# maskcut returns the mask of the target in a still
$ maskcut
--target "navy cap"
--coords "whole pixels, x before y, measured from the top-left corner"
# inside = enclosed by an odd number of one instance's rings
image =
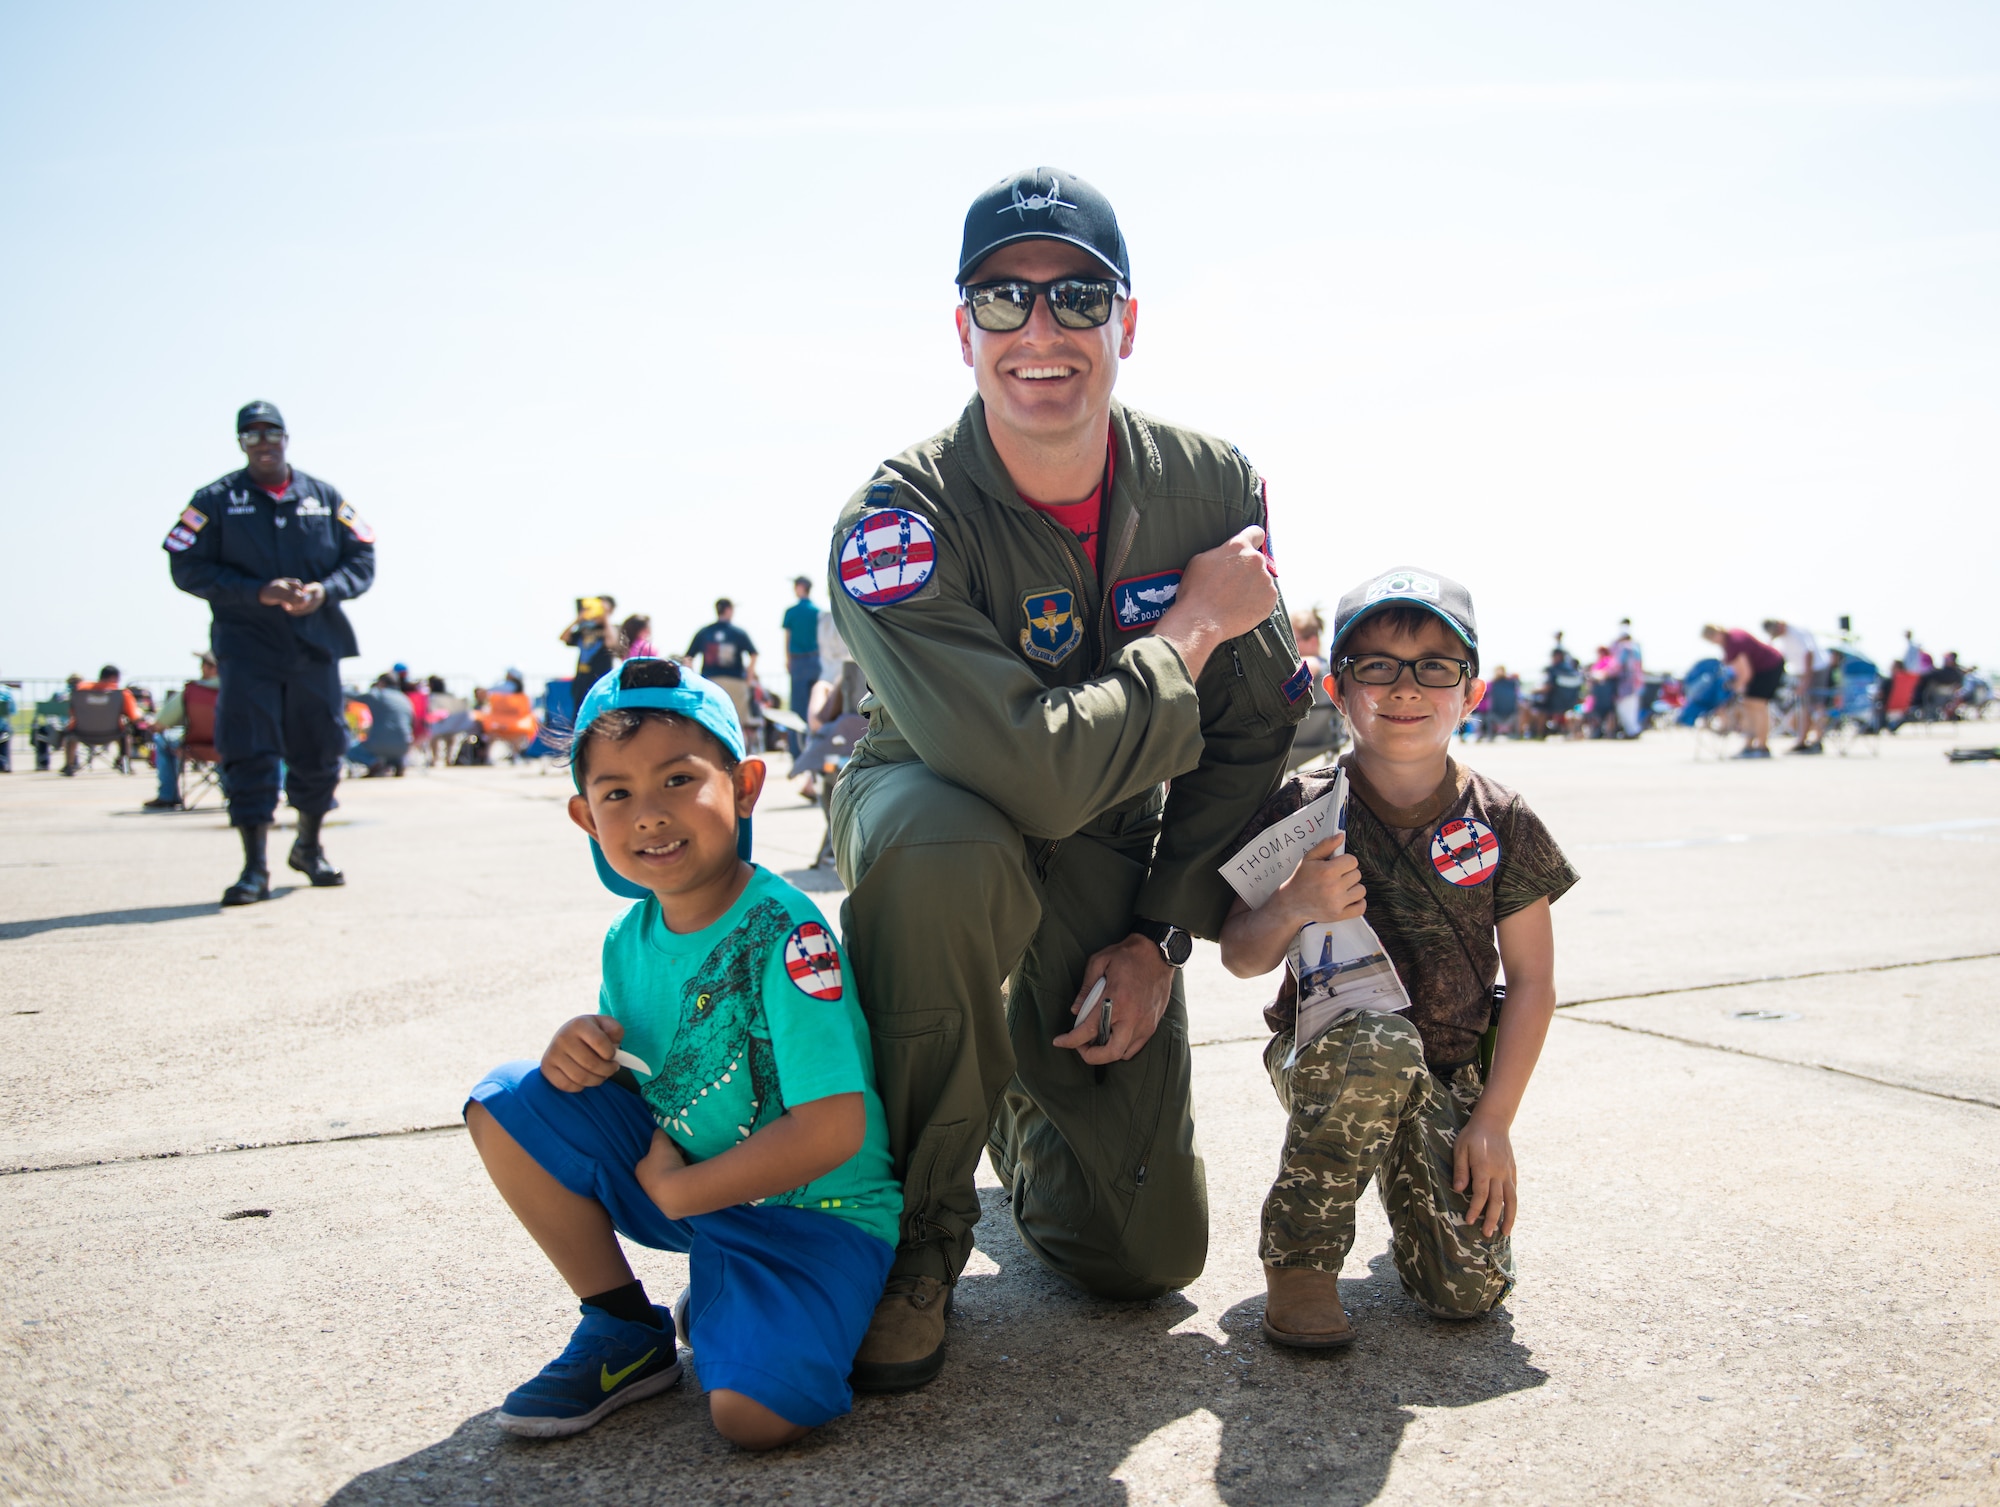
[[[1464,586],[1440,574],[1415,567],[1405,566],[1391,569],[1355,587],[1342,595],[1336,609],[1332,639],[1328,650],[1329,660],[1339,659],[1342,643],[1360,622],[1378,610],[1391,606],[1415,606],[1438,617],[1467,645],[1475,676],[1480,671],[1476,620],[1471,596]]]
[[[593,721],[608,710],[653,708],[671,711],[696,723],[716,737],[736,760],[747,755],[735,709],[727,694],[705,678],[671,660],[643,657],[627,659],[616,673],[601,677],[588,693],[572,728],[572,750],[583,742]],[[621,876],[610,865],[593,837],[589,847],[600,879],[611,892],[630,899],[648,899],[652,891]],[[751,855],[751,820],[739,817],[737,846],[739,857],[748,862]],[[582,794],[582,774],[572,756],[572,773],[578,792]]]
[[[271,424],[283,432],[285,425],[282,416],[275,405],[263,400],[255,400],[243,406],[237,413],[236,428],[238,433],[244,432],[250,424]]]
[[[1087,182],[1065,170],[1042,166],[1017,172],[985,189],[967,212],[956,281],[961,285],[990,254],[1004,245],[1031,240],[1055,240],[1083,248],[1130,288],[1131,278],[1127,248],[1109,200]]]

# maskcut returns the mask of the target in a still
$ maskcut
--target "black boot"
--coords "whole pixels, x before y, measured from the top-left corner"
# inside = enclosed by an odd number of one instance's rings
[[[239,879],[225,891],[220,904],[225,907],[249,905],[268,899],[270,892],[269,874],[266,859],[266,838],[269,828],[266,824],[238,826],[238,830],[243,847],[245,864]]]
[[[329,887],[345,885],[345,875],[331,865],[320,846],[319,835],[323,814],[299,812],[298,817],[298,837],[289,854],[288,863],[291,868],[307,876],[313,887]]]

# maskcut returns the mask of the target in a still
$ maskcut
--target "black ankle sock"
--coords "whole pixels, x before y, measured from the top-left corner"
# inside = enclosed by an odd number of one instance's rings
[[[630,1283],[581,1300],[585,1305],[597,1308],[622,1321],[642,1323],[655,1328],[662,1327],[661,1321],[646,1293],[642,1281],[635,1280]]]

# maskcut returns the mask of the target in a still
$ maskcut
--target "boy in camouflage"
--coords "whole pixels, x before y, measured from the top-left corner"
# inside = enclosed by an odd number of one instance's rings
[[[1343,759],[1351,790],[1346,832],[1317,846],[1282,888],[1254,912],[1238,900],[1220,938],[1223,963],[1241,977],[1276,968],[1300,926],[1367,915],[1412,1002],[1406,1013],[1352,1013],[1293,1055],[1298,986],[1289,972],[1265,1018],[1275,1033],[1264,1058],[1289,1119],[1279,1175],[1264,1206],[1260,1251],[1267,1277],[1266,1337],[1302,1349],[1347,1345],[1355,1336],[1338,1298],[1337,1276],[1355,1238],[1355,1202],[1374,1177],[1392,1227],[1394,1263],[1406,1291],[1437,1317],[1473,1318],[1492,1310],[1514,1286],[1511,1234],[1519,1205],[1509,1128],[1534,1068],[1555,1003],[1550,906],[1578,877],[1543,825],[1518,795],[1452,760],[1450,737],[1482,694],[1473,603],[1463,586],[1430,572],[1401,567],[1348,591],[1337,610],[1325,687],[1350,722],[1355,746]],[[1292,775],[1247,823],[1242,842],[1332,789],[1333,769]],[[1503,966],[1505,1006],[1493,1028]]]

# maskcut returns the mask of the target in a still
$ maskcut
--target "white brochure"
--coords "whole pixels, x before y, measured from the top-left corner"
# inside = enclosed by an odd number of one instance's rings
[[[1309,923],[1300,929],[1287,952],[1286,961],[1297,984],[1298,998],[1294,1046],[1288,1066],[1300,1050],[1348,1015],[1364,1010],[1392,1013],[1409,1009],[1410,1001],[1374,930],[1363,917],[1328,923]],[[1346,772],[1340,770],[1332,791],[1262,831],[1220,867],[1220,873],[1253,910],[1260,907],[1289,879],[1309,852],[1344,829],[1349,790]]]

